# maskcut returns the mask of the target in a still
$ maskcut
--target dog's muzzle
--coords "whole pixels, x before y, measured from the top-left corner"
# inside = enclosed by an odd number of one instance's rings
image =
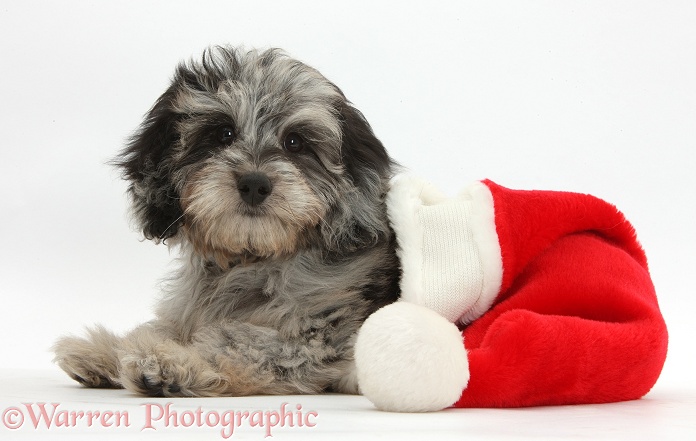
[[[255,172],[244,175],[237,181],[237,188],[242,199],[249,205],[253,207],[260,205],[272,192],[272,184],[268,177],[262,173]]]

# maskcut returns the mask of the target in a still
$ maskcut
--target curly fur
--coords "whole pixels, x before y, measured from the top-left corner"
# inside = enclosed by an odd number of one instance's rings
[[[171,85],[157,101],[116,162],[127,179],[135,217],[145,237],[180,249],[180,268],[171,279],[153,320],[120,337],[100,327],[90,330],[85,338],[64,337],[55,344],[55,362],[73,378],[87,387],[122,387],[151,396],[203,396],[310,393],[326,391],[357,392],[353,363],[353,340],[362,322],[376,309],[397,299],[400,271],[384,201],[394,164],[360,112],[351,105],[340,90],[317,71],[277,50],[243,52],[226,46],[208,49],[199,60],[179,65]],[[250,173],[263,174],[270,184],[262,203],[251,205],[243,199],[239,180]],[[304,147],[300,152],[284,148],[284,141],[291,133],[300,137]],[[222,126],[235,135],[223,142],[216,135]]]

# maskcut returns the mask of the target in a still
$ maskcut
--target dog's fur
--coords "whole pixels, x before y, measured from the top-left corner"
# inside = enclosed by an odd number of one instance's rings
[[[180,248],[182,265],[170,282],[154,319],[120,338],[101,327],[90,329],[86,338],[65,337],[54,346],[56,363],[77,381],[88,387],[121,387],[152,396],[208,396],[311,393],[326,391],[358,392],[352,357],[355,333],[370,313],[398,298],[400,270],[384,201],[394,164],[360,112],[349,103],[341,91],[317,71],[277,50],[247,52],[227,47],[207,49],[201,60],[179,65],[170,88],[159,98],[116,162],[128,181],[135,216],[146,238]]]

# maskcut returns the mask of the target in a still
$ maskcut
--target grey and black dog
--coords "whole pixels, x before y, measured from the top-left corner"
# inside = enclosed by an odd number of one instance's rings
[[[243,51],[225,46],[207,49],[200,60],[179,65],[171,85],[157,101],[116,162],[128,181],[134,215],[147,238],[179,248],[181,267],[171,279],[153,321],[140,326],[124,336],[117,336],[101,327],[90,329],[86,338],[64,337],[54,345],[56,363],[74,379],[87,387],[123,387],[150,396],[208,396],[311,393],[326,391],[358,393],[352,349],[358,328],[373,311],[398,299],[400,270],[384,200],[395,165],[361,113],[348,102],[341,90],[312,68],[276,50]]]

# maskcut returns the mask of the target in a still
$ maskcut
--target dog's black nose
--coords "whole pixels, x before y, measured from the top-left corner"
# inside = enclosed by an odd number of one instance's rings
[[[269,179],[265,174],[255,172],[244,175],[237,181],[237,187],[242,199],[248,204],[252,206],[260,205],[272,191],[272,185]]]

